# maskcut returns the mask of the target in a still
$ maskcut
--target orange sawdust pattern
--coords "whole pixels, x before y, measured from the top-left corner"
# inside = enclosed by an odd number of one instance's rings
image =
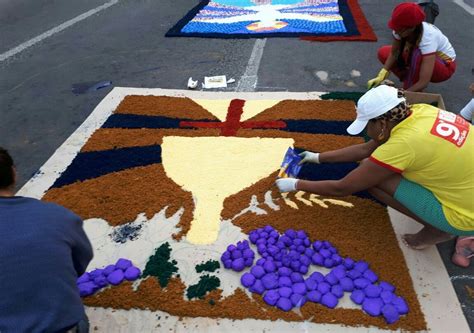
[[[184,212],[178,225],[182,230],[175,236],[179,238],[189,230],[194,205],[191,193],[184,190],[167,177],[161,164],[155,164],[143,167],[138,167],[75,183],[59,188],[49,189],[42,200],[57,203],[70,209],[84,219],[95,218],[105,219],[112,227],[134,221],[139,213],[145,213],[147,218],[151,218],[167,206],[166,215],[171,216],[184,206]]]
[[[345,121],[354,120],[356,116],[355,105],[353,101],[349,101],[343,100],[339,101],[323,100],[284,100],[263,112],[248,120],[255,121],[260,121],[286,119],[313,119],[328,120]]]
[[[206,110],[201,106],[189,98],[185,97],[153,96],[148,96],[130,95],[125,97],[114,113],[156,116],[161,116],[175,118],[190,119],[194,120],[203,119],[218,120],[214,115]]]
[[[218,136],[221,130],[217,129],[115,129],[101,128],[95,132],[83,147],[81,152],[97,151],[122,148],[131,147],[135,147],[155,145],[162,145],[163,137],[168,136],[193,137],[212,136]]]

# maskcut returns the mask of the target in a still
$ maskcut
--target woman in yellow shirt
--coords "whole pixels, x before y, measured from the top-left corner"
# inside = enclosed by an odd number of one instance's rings
[[[457,236],[474,236],[474,133],[470,124],[461,117],[451,113],[426,104],[408,105],[402,91],[384,84],[369,91],[359,99],[357,106],[357,118],[347,130],[352,135],[360,134],[367,127],[367,134],[373,139],[366,143],[351,146],[338,150],[318,153],[302,152],[303,162],[317,163],[363,161],[358,167],[340,180],[309,181],[290,178],[278,179],[276,183],[281,192],[304,191],[329,196],[346,196],[366,189],[376,198],[391,207],[411,217],[425,226],[416,234],[404,235],[405,243],[415,249],[422,249]]]

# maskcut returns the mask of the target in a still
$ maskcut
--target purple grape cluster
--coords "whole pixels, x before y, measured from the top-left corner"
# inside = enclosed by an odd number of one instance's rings
[[[372,316],[378,316],[382,315],[389,324],[396,322],[400,316],[408,313],[409,309],[405,300],[395,294],[395,287],[387,282],[379,281],[377,274],[370,269],[368,263],[364,261],[355,261],[348,257],[342,258],[335,247],[328,241],[316,241],[312,243],[306,233],[302,230],[289,229],[281,236],[271,225],[259,229],[253,230],[249,235],[250,242],[255,245],[261,257],[256,262],[255,266],[241,276],[241,284],[252,292],[262,295],[265,302],[284,311],[289,311],[295,307],[303,306],[307,301],[319,303],[329,308],[335,308],[346,291],[350,292],[352,301],[361,306],[366,313]],[[244,240],[228,247],[221,258],[226,268],[231,268],[239,272],[246,267],[252,266],[254,254],[248,262],[244,254],[244,250],[252,251],[247,241]],[[329,273],[325,275],[319,272],[314,272],[307,277],[311,265],[329,268]],[[234,256],[235,250],[240,252]],[[238,264],[233,265],[239,258]]]
[[[233,271],[239,272],[245,269],[245,267],[251,267],[254,261],[255,255],[254,251],[250,247],[248,240],[238,241],[237,245],[229,245],[226,251],[222,254],[221,259],[223,263],[225,268],[235,270]]]
[[[136,280],[141,274],[140,269],[134,266],[130,260],[122,258],[120,258],[115,265],[109,265],[104,268],[95,269],[80,276],[77,280],[77,284],[81,297],[89,296],[93,294],[97,291],[109,285],[118,285],[125,280],[132,281]]]

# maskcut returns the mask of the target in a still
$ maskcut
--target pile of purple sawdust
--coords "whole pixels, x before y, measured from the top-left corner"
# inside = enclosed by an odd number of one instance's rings
[[[282,236],[271,225],[259,229],[253,230],[249,235],[250,242],[255,245],[261,257],[250,270],[241,276],[241,283],[253,293],[263,295],[263,300],[271,306],[275,306],[284,311],[289,311],[296,307],[302,307],[307,301],[319,303],[329,308],[335,308],[346,291],[351,293],[350,299],[355,303],[361,306],[366,313],[374,317],[382,315],[389,324],[399,321],[400,315],[406,315],[409,310],[405,299],[395,294],[395,287],[390,283],[383,281],[379,281],[377,274],[370,269],[368,263],[364,261],[356,261],[348,257],[343,258],[338,254],[338,250],[328,241],[311,241],[303,230],[288,229]],[[241,273],[246,267],[252,266],[255,255],[247,240],[243,240],[234,245],[229,245],[221,257],[224,267]],[[323,267],[330,269],[329,273],[325,275],[317,271],[308,274],[311,265]]]
[[[132,281],[137,280],[141,273],[140,269],[134,266],[130,260],[122,258],[120,258],[115,265],[111,264],[103,268],[97,268],[80,276],[77,280],[77,284],[81,297],[89,296],[93,294],[97,291],[109,285],[118,285],[125,280]]]

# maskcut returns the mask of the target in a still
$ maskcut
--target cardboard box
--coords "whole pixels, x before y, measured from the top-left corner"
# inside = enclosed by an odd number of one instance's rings
[[[427,93],[415,92],[411,92],[407,91],[406,90],[405,95],[409,104],[419,104],[421,103],[433,105],[441,109],[446,110],[443,98],[440,94]]]

